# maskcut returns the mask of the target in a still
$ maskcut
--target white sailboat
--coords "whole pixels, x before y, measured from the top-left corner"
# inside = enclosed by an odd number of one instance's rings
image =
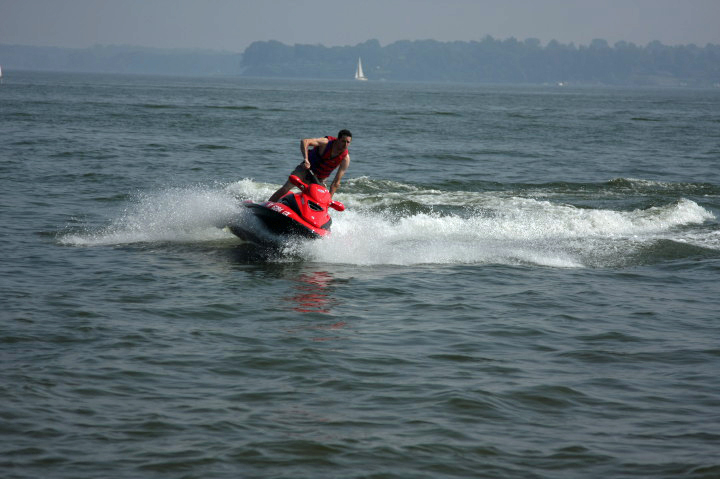
[[[2,69],[0,66],[0,83],[2,83]]]
[[[363,72],[361,60],[362,59],[358,58],[358,62],[355,74],[355,80],[363,81],[367,81],[368,80],[365,76]]]

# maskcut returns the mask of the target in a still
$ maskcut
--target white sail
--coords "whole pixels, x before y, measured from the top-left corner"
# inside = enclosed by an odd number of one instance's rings
[[[355,74],[355,80],[366,81],[367,81],[367,76],[366,78],[363,72],[361,60],[362,59],[358,58],[358,62]]]

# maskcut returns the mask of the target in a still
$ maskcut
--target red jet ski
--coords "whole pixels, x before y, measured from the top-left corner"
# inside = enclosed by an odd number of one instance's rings
[[[342,203],[332,200],[330,193],[325,186],[320,183],[312,172],[308,170],[308,176],[311,180],[310,184],[303,182],[297,175],[290,175],[289,181],[301,190],[298,194],[290,192],[285,195],[277,202],[266,201],[259,203],[248,201],[243,202],[244,206],[248,208],[251,217],[243,216],[228,225],[233,234],[245,240],[261,244],[279,244],[292,237],[316,239],[324,237],[329,233],[332,221],[328,213],[328,207],[342,212],[345,208]]]

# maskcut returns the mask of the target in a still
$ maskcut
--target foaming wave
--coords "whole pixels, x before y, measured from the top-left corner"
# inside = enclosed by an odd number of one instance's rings
[[[112,220],[109,225],[99,228],[85,228],[81,231],[61,234],[59,240],[61,244],[82,246],[111,245],[154,242],[191,242],[212,241],[235,238],[231,234],[223,229],[229,219],[238,213],[240,199],[264,192],[268,187],[254,183],[250,180],[244,180],[228,186],[217,188],[199,187],[171,188],[153,193],[138,195],[119,217]]]
[[[649,242],[676,236],[687,242],[689,237],[673,231],[678,227],[701,223],[714,218],[712,214],[692,201],[683,199],[674,204],[631,212],[587,209],[524,198],[502,198],[478,194],[465,201],[467,206],[456,214],[417,213],[404,216],[391,215],[387,218],[375,212],[349,209],[334,225],[333,234],[323,241],[304,245],[305,251],[318,261],[337,263],[364,264],[395,264],[399,265],[473,263],[530,264],[558,267],[608,266],[621,264],[633,255],[638,248]],[[348,200],[348,204],[366,202],[361,198]]]
[[[669,192],[681,192],[685,194],[706,195],[717,195],[720,191],[717,186],[707,183],[681,183],[662,181],[633,178],[616,178],[606,183],[609,187],[623,191],[628,190],[640,193]]]
[[[494,192],[466,192],[434,190],[402,186],[383,193],[366,182],[359,188],[348,187],[349,192],[337,196],[348,208],[343,212],[333,212],[333,234],[320,241],[291,242],[286,250],[289,256],[321,262],[366,265],[464,264],[522,264],[556,267],[599,267],[632,264],[638,251],[645,251],[657,241],[667,241],[720,250],[718,231],[691,227],[715,219],[712,213],[691,200],[683,199],[667,205],[631,211],[585,208]],[[240,241],[223,227],[245,212],[239,202],[244,199],[260,200],[267,197],[277,186],[246,179],[228,185],[212,187],[171,188],[151,194],[139,195],[119,216],[104,227],[61,234],[60,243],[72,245],[109,245],[154,242]]]

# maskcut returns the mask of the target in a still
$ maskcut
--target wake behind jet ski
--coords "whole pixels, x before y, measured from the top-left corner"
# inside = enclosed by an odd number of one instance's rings
[[[266,201],[260,203],[249,201],[243,202],[243,206],[247,208],[246,215],[242,215],[228,225],[231,232],[242,239],[260,244],[278,244],[294,237],[317,239],[326,236],[330,231],[332,221],[328,213],[328,207],[342,212],[345,208],[343,204],[337,201],[333,201],[330,192],[317,179],[312,171],[308,170],[308,177],[311,183],[305,183],[297,175],[290,175],[289,181],[300,189],[299,193],[289,192],[276,202]]]

